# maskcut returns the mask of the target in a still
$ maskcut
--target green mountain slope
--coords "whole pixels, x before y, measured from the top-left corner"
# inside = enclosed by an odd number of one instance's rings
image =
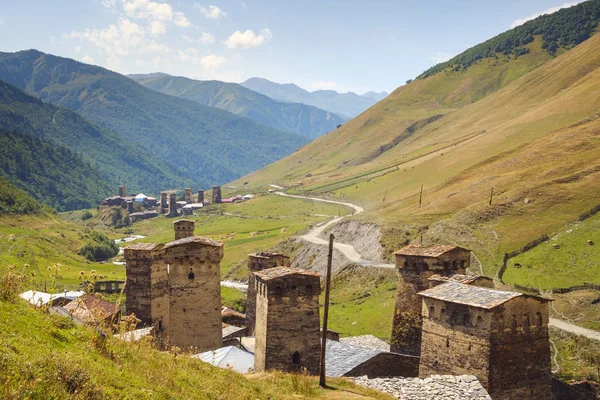
[[[217,81],[200,81],[182,77],[174,77],[166,74],[128,75],[132,79],[146,87],[166,94],[197,102],[204,105],[221,109],[253,120],[264,125],[284,131],[298,133],[310,139],[314,139],[335,129],[338,124],[342,124],[345,120],[333,113],[303,104],[278,102],[268,97],[237,84]]]
[[[407,224],[424,232],[423,241],[460,244],[474,249],[487,274],[494,276],[505,252],[513,251],[543,234],[551,234],[600,202],[597,186],[600,181],[600,141],[600,33],[569,50],[560,49],[556,58],[543,49],[540,35],[526,45],[530,52],[521,56],[497,54],[458,71],[447,69],[399,88],[385,99],[338,130],[315,141],[289,157],[242,179],[256,186],[278,183],[284,186],[296,186],[298,181],[304,183],[295,190],[323,194],[354,200],[368,210],[358,217],[390,226]],[[420,186],[423,185],[423,203],[419,206]],[[556,269],[556,279],[568,271]],[[492,186],[494,193],[492,205],[488,205]]]
[[[307,142],[301,136],[275,130],[227,112],[159,93],[146,88],[123,76],[105,69],[46,54],[33,50],[14,53],[0,53],[0,78],[13,84],[47,102],[75,110],[88,119],[118,134],[121,138],[147,150],[150,154],[166,162],[175,165],[181,176],[190,176],[200,185],[205,186],[215,183],[222,183],[259,168],[290,153]]]
[[[241,83],[242,86],[267,96],[273,99],[289,102],[306,104],[330,111],[344,117],[353,117],[361,113],[388,94],[384,92],[380,93],[375,93],[369,92],[362,96],[351,92],[345,93],[341,93],[331,90],[319,90],[312,92],[305,90],[294,84],[281,84],[273,82],[263,78],[251,78]]]
[[[151,156],[143,149],[122,139],[116,135],[90,123],[73,111],[45,103],[10,84],[0,81],[0,128],[31,135],[41,139],[48,140],[75,153],[115,187],[120,184],[125,184],[133,191],[140,190],[157,191],[165,187],[180,187],[193,179],[182,177],[179,172],[166,163]],[[70,167],[65,165],[65,170]]]
[[[88,164],[84,162],[74,153],[67,148],[55,146],[50,142],[31,136],[0,129],[0,173],[20,188],[27,191],[36,199],[60,211],[88,208],[95,207],[101,199],[106,197],[114,190],[102,176]]]
[[[42,209],[38,203],[27,193],[23,190],[16,187],[3,177],[0,177],[0,214],[38,214],[42,212]]]

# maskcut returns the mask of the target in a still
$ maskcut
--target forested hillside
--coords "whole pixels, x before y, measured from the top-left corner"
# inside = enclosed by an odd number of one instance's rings
[[[87,163],[114,187],[124,183],[132,190],[156,191],[168,187],[179,187],[193,180],[177,175],[180,173],[164,162],[152,157],[143,149],[123,140],[114,134],[90,123],[73,111],[44,103],[38,99],[27,94],[13,85],[0,81],[0,128],[9,131],[19,132],[40,138],[71,150]]]
[[[57,146],[48,141],[27,135],[0,129],[0,174],[20,188],[25,190],[38,200],[59,211],[63,211],[95,207],[101,200],[115,190],[100,174],[87,163],[83,162],[77,155],[67,148]]]
[[[26,192],[16,187],[7,180],[0,176],[0,214],[37,214],[43,211],[38,203]]]
[[[147,88],[212,107],[218,108],[253,120],[264,125],[288,132],[298,133],[309,139],[314,139],[326,133],[335,129],[337,125],[341,124],[346,120],[333,113],[308,105],[296,103],[279,102],[237,84],[217,81],[200,81],[182,77],[176,77],[165,74],[129,75],[129,77]]]
[[[47,102],[74,110],[90,120],[120,136],[121,141],[127,141],[148,152],[154,157],[174,166],[180,177],[191,177],[197,187],[226,182],[270,163],[292,152],[308,141],[301,136],[276,130],[227,112],[163,94],[144,87],[124,76],[102,68],[47,54],[34,50],[15,53],[0,53],[0,78],[13,84]]]

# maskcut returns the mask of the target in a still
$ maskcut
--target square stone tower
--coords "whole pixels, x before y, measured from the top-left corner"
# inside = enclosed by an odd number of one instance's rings
[[[223,243],[200,237],[191,236],[168,243],[164,247],[164,261],[167,265],[169,273],[169,325],[166,333],[169,345],[177,346],[183,349],[197,348],[199,350],[209,350],[221,347],[222,343],[220,283],[220,262],[223,256]]]
[[[261,372],[269,370],[278,370],[292,372],[299,372],[304,368],[311,374],[319,373],[320,347],[320,326],[319,309],[320,275],[311,272],[283,267],[277,267],[261,271],[255,273],[257,295],[255,335],[255,362],[254,367],[256,372]]]
[[[162,252],[163,246],[159,244],[141,243],[137,243],[127,246],[124,250],[124,255],[126,262],[126,274],[127,276],[125,288],[126,300],[126,310],[127,314],[135,314],[136,317],[141,320],[140,324],[146,326],[150,326],[154,324],[156,318],[161,319],[157,312],[156,306],[164,302],[160,300],[168,295],[168,278],[167,271],[162,260]],[[162,307],[161,313],[166,311],[166,303]],[[153,314],[153,305],[155,309]]]
[[[213,186],[212,191],[212,204],[217,204],[221,203],[222,197],[221,191],[221,187],[219,186]]]
[[[429,288],[428,278],[435,274],[442,276],[450,276],[454,274],[464,274],[470,263],[470,250],[454,246],[432,245],[428,246],[416,245],[409,245],[396,252],[396,268],[398,276],[398,284],[393,324],[391,338],[391,351],[404,354],[419,356],[421,346],[420,342],[421,332],[421,300],[416,293]]]
[[[175,239],[176,240],[184,238],[194,236],[194,225],[195,225],[194,221],[185,219],[174,221]]]
[[[126,187],[125,185],[121,185],[120,187],[119,185],[119,196],[122,197],[126,197],[127,195],[126,191]]]
[[[253,336],[256,316],[256,289],[254,272],[260,271],[281,266],[286,267],[290,267],[290,258],[284,254],[261,252],[259,253],[249,254],[249,261],[248,265],[249,269],[248,284],[246,307],[246,321],[247,333],[249,336]]]
[[[548,308],[549,299],[520,293],[501,291],[453,282],[449,282],[421,292],[423,321],[419,374],[421,378],[433,375],[475,375],[494,400],[532,400],[552,398],[551,389],[551,364],[548,328],[549,313]]]
[[[204,191],[202,190],[198,190],[198,198],[197,202],[200,203],[204,203]]]
[[[190,188],[185,188],[184,191],[184,201],[189,202],[187,203],[191,202],[192,189]]]
[[[169,196],[169,217],[176,217],[177,215],[177,206],[176,202],[177,202],[175,193],[171,193]]]

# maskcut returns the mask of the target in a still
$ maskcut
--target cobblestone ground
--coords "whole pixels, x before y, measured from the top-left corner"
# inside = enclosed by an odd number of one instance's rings
[[[370,379],[365,376],[353,378],[353,380],[356,384],[390,394],[400,400],[492,400],[486,391],[481,385],[475,376],[467,375],[459,376],[441,375],[434,375],[425,379],[413,378],[380,378]]]

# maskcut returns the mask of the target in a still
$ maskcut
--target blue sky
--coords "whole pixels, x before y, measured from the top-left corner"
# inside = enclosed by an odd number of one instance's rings
[[[32,48],[98,65],[126,74],[158,71],[199,79],[214,79],[238,82],[257,75],[280,83],[293,82],[309,90],[332,89],[342,92],[391,91],[431,66],[537,15],[575,4],[577,0],[475,0],[471,1],[337,0],[230,0],[52,0],[0,0],[0,51],[9,52]]]

